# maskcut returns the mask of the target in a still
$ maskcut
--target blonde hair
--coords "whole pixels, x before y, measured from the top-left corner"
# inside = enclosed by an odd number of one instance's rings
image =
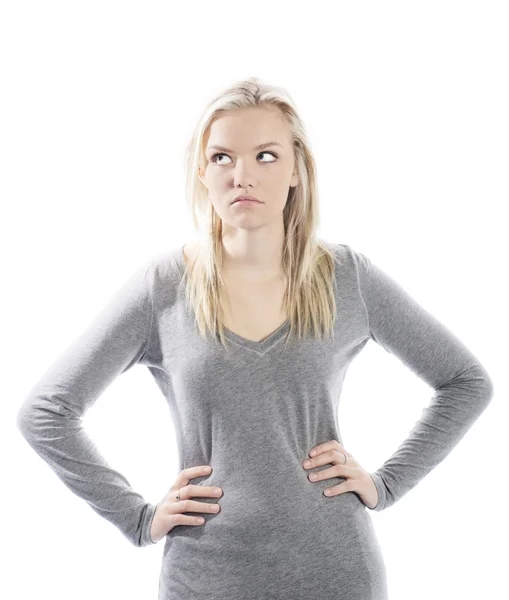
[[[257,107],[279,109],[290,127],[299,182],[295,187],[289,187],[289,193],[283,213],[284,226],[283,267],[287,282],[283,302],[290,325],[288,336],[297,336],[300,340],[312,327],[315,335],[321,336],[327,332],[334,334],[336,307],[334,290],[335,280],[334,262],[337,258],[325,243],[317,240],[315,231],[318,224],[318,198],[315,163],[304,125],[289,94],[281,88],[262,83],[258,78],[253,77],[235,83],[212,100],[206,107],[194,131],[186,150],[186,195],[194,225],[200,234],[195,255],[185,267],[186,298],[194,313],[196,324],[201,335],[206,338],[207,331],[218,337],[227,350],[223,320],[223,301],[224,297],[222,223],[208,198],[208,191],[200,179],[199,170],[203,173],[206,167],[204,141],[214,120],[227,111]]]

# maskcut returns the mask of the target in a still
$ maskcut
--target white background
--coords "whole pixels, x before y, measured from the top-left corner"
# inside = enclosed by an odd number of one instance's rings
[[[130,545],[123,535],[65,487],[14,428],[16,411],[34,382],[136,267],[156,253],[196,238],[184,198],[184,149],[203,108],[213,96],[235,81],[252,76],[288,89],[305,121],[318,167],[321,238],[348,244],[367,255],[405,287],[410,294],[461,338],[491,374],[496,389],[491,405],[446,460],[394,506],[380,513],[370,512],[384,552],[392,600],[502,598],[506,592],[507,488],[507,388],[502,375],[507,356],[507,294],[508,116],[509,18],[503,1],[353,2],[187,2],[182,7],[168,2],[25,2],[3,2],[0,11],[1,109],[0,113],[3,343],[2,496],[4,566],[0,594],[3,598],[102,599],[156,599],[163,542],[141,549]],[[137,365],[114,382],[85,417],[85,426],[109,462],[150,502],[158,502],[177,476],[177,452],[170,412],[149,371]],[[432,390],[372,340],[349,368],[338,415],[343,442],[365,468],[373,472],[394,452],[432,398]]]

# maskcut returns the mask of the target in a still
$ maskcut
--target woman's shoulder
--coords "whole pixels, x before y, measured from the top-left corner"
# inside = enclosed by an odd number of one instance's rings
[[[355,261],[357,253],[349,244],[337,242],[323,241],[324,244],[329,250],[333,255],[336,261],[340,265],[352,265]]]
[[[182,245],[174,245],[170,247],[159,251],[154,254],[146,262],[146,267],[152,279],[158,280],[162,280],[178,278],[181,276],[184,265]]]

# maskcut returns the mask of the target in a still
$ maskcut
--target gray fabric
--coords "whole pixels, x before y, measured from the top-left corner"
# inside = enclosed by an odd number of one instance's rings
[[[180,469],[209,463],[214,473],[191,480],[193,484],[222,487],[222,498],[197,498],[202,501],[221,504],[219,514],[204,514],[205,525],[175,527],[165,538],[158,600],[248,600],[252,599],[305,600],[383,600],[388,597],[385,564],[368,509],[354,491],[327,498],[322,491],[345,480],[339,477],[312,484],[302,463],[311,447],[335,438],[341,443],[337,414],[342,385],[349,365],[371,338],[435,389],[432,400],[399,448],[371,475],[380,496],[375,512],[390,508],[447,456],[481,414],[493,396],[492,381],[480,362],[447,328],[414,301],[403,288],[364,255],[345,244],[328,243],[337,259],[335,288],[337,316],[333,339],[293,341],[284,349],[289,320],[261,342],[252,342],[228,330],[229,354],[216,339],[203,340],[195,328],[192,315],[185,301],[182,275],[184,265],[181,247],[159,253],[135,272],[78,337],[35,384],[18,412],[17,426],[28,443],[48,463],[65,485],[139,547],[152,544],[149,533],[156,506],[134,491],[125,477],[110,467],[83,430],[81,418],[114,379],[137,363],[147,366],[168,403],[177,435]]]

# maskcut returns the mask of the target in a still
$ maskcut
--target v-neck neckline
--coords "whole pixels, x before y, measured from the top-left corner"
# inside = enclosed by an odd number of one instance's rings
[[[260,340],[257,341],[246,338],[234,332],[225,326],[223,326],[225,337],[234,343],[238,344],[250,350],[263,354],[277,343],[287,331],[290,326],[290,319],[288,318],[272,332]],[[183,244],[175,254],[177,264],[182,275],[184,274],[186,266],[184,255],[184,247],[188,244]]]
[[[288,328],[290,323],[288,317],[277,329],[260,340],[256,341],[241,336],[223,325],[225,336],[233,342],[263,354],[280,340]]]

